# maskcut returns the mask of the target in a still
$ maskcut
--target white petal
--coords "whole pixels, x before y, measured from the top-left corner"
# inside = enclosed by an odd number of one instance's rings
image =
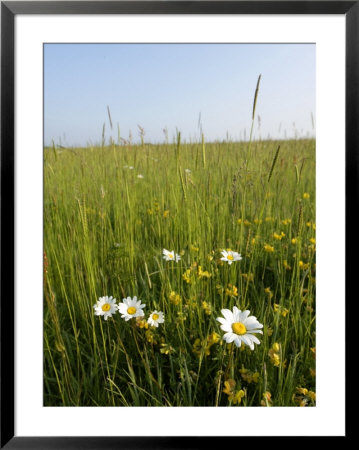
[[[221,329],[226,332],[232,332],[232,326],[227,322],[219,327],[221,328]]]
[[[243,342],[247,345],[251,347],[252,345],[253,347],[253,344],[250,338],[246,335],[242,335],[241,338]]]
[[[238,348],[241,347],[241,340],[239,336],[236,336],[235,340],[234,341],[235,344]]]
[[[262,330],[258,330],[254,329],[255,330],[247,330],[247,334],[254,334],[256,333],[263,334]]]
[[[233,323],[234,321],[233,314],[230,310],[226,309],[222,309],[221,311],[222,315],[226,318],[228,322]]]
[[[227,322],[227,320],[225,318],[219,317],[215,319],[222,324],[228,323]]]
[[[258,345],[260,344],[260,341],[259,340],[256,336],[252,335],[247,336],[255,343]]]
[[[239,310],[235,305],[233,308],[233,318],[234,322],[242,322],[241,317],[241,310]]]
[[[243,323],[245,326],[245,322],[250,313],[250,311],[248,310],[244,311],[241,314],[240,319],[239,321]]]

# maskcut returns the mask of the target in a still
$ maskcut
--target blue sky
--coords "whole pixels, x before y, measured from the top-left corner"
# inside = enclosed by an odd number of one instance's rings
[[[254,93],[258,76],[262,75],[256,113],[255,138],[283,138],[297,136],[315,135],[311,118],[315,116],[315,44],[44,44],[44,139],[47,146],[53,138],[55,143],[70,146],[95,144],[100,142],[104,122],[107,140],[111,135],[117,141],[117,124],[120,125],[121,136],[127,139],[131,130],[134,142],[139,140],[138,124],[145,129],[145,140],[151,142],[164,142],[163,128],[167,128],[170,142],[178,128],[187,142],[199,138],[198,118],[200,113],[204,135],[207,141],[226,139],[227,134],[233,140],[248,138],[250,128]],[[106,106],[110,108],[114,129],[111,133]]]

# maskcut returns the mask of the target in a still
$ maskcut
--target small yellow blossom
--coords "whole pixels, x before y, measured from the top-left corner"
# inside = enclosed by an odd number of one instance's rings
[[[291,219],[288,218],[288,219],[281,220],[283,221],[281,222],[283,225],[287,225],[291,223],[292,222]]]
[[[275,220],[271,217],[266,217],[265,220],[265,222],[270,223],[268,222],[272,222]]]
[[[206,315],[211,315],[212,313],[212,309],[211,305],[206,302],[207,301],[202,301],[202,307],[204,310]]]
[[[294,246],[297,242],[297,239],[296,238],[292,238],[291,241],[291,242]]]
[[[245,395],[244,391],[242,390],[237,390],[233,395],[232,399],[231,399],[233,404],[235,405],[238,404],[238,405],[240,404],[242,399]]]
[[[184,281],[185,279],[186,283],[190,284],[192,281],[191,275],[191,271],[192,270],[188,269],[183,273],[182,277]]]
[[[267,391],[263,393],[263,400],[261,400],[261,404],[262,406],[266,406],[268,407],[272,406],[271,392]]]
[[[244,273],[240,275],[246,280],[250,282],[253,282],[254,280],[254,274],[252,273]]]
[[[151,209],[147,209],[147,211],[148,215],[152,215],[153,214],[153,210]]]
[[[241,224],[242,223],[242,219],[240,217],[237,221],[238,224]]]
[[[274,366],[278,367],[281,365],[284,369],[286,366],[286,361],[281,361],[281,347],[279,343],[274,343],[271,349],[269,350],[268,354],[270,358],[271,362]]]
[[[260,374],[257,372],[254,373],[246,369],[242,366],[242,367],[239,371],[241,374],[242,379],[250,384],[251,383],[258,383]]]
[[[254,223],[257,224],[262,224],[262,219],[256,219],[258,218],[254,219]]]
[[[145,335],[147,342],[151,343],[152,344],[157,344],[157,343],[154,337],[154,333],[149,329],[147,331],[146,329]]]
[[[196,245],[191,244],[190,249],[191,250],[195,252],[198,252],[199,251],[199,247],[195,246]]]
[[[238,291],[237,287],[230,284],[228,284],[228,287],[226,289],[226,295],[231,296],[237,297],[238,295]]]
[[[274,239],[278,240],[282,240],[283,237],[285,237],[285,234],[282,232],[279,234],[275,232],[273,235]]]
[[[170,345],[164,342],[162,338],[160,353],[167,355],[175,352],[175,349]]]
[[[284,317],[286,317],[288,315],[289,311],[288,309],[283,307],[278,304],[274,304],[273,307],[273,309],[275,313],[278,312]]]
[[[287,260],[283,260],[283,265],[286,270],[291,270],[291,266],[289,265]]]
[[[141,318],[142,317],[137,317],[136,320],[136,326],[137,326],[142,329],[143,328],[148,329],[149,326],[146,320]]]
[[[315,401],[316,399],[316,393],[312,391],[309,391],[308,393],[308,397],[313,400]]]
[[[309,199],[310,198],[310,194],[308,193],[304,193],[303,196],[304,199]]]
[[[245,226],[250,226],[251,224],[251,222],[246,219],[245,219],[243,223],[244,223]]]
[[[165,210],[163,213],[163,217],[166,218],[168,218],[170,211],[169,210]]]
[[[271,299],[273,296],[274,295],[270,288],[271,287],[268,287],[264,289],[264,290],[267,295],[269,300],[271,300]]]
[[[310,238],[309,241],[313,244],[315,245],[316,243],[316,239],[314,238]]]
[[[224,382],[225,389],[224,387],[223,392],[224,393],[229,396],[231,396],[233,395],[233,391],[236,385],[236,384],[235,380],[231,379],[228,379],[228,380]]]
[[[307,270],[309,268],[310,264],[311,263],[304,263],[301,259],[298,264],[300,269],[303,270]]]
[[[269,245],[270,244],[264,244],[264,250],[269,253],[275,252],[274,251],[274,247]]]
[[[198,270],[197,274],[199,278],[210,278],[211,276],[211,274],[207,271],[203,271],[201,266],[198,266]]]
[[[171,302],[175,304],[176,305],[177,305],[181,302],[181,298],[179,294],[178,295],[175,291],[171,291],[169,298]]]
[[[297,393],[301,394],[302,395],[307,395],[308,391],[308,389],[299,387],[296,388]]]

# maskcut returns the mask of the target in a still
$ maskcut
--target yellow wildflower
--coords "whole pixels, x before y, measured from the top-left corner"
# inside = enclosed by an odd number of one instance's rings
[[[273,296],[274,295],[270,288],[271,287],[268,287],[264,289],[264,290],[267,295],[269,300],[271,300],[271,299]]]
[[[270,244],[264,244],[264,250],[269,253],[274,252],[274,247],[269,245]]]
[[[283,225],[287,225],[291,223],[292,222],[291,219],[288,218],[288,219],[281,220],[283,221],[281,222]]]
[[[289,265],[287,260],[283,260],[283,265],[286,270],[291,270],[291,266]]]
[[[192,282],[191,273],[191,269],[187,269],[183,274],[182,277],[186,282],[186,283],[190,284]]]
[[[310,194],[308,193],[304,193],[303,195],[303,199],[309,199],[310,198]]]
[[[313,244],[315,245],[316,243],[316,239],[314,238],[310,238],[309,241]]]
[[[175,291],[171,291],[169,298],[171,302],[175,304],[176,305],[177,305],[181,302],[181,298],[179,294],[178,295]]]
[[[261,404],[262,406],[266,406],[268,407],[272,406],[271,392],[267,391],[263,393],[263,400],[261,400]]]
[[[250,223],[247,219],[245,220],[244,221],[244,225],[246,226],[250,226],[251,225],[251,221]]]
[[[308,393],[308,397],[314,401],[316,400],[316,393],[312,391],[309,391]]]
[[[242,276],[242,277],[250,282],[253,282],[254,280],[254,274],[252,273],[247,273],[249,274],[244,273],[240,275]]]
[[[245,395],[244,391],[242,390],[240,390],[236,392],[233,394],[232,400],[231,398],[233,404],[240,404],[242,399]]]
[[[224,382],[225,389],[224,387],[223,392],[224,393],[229,396],[229,397],[233,395],[233,391],[236,385],[236,384],[235,380],[231,379],[228,379],[228,380]]]
[[[293,245],[297,243],[297,239],[296,238],[292,238],[291,241],[291,242]]]
[[[226,289],[226,295],[231,296],[236,296],[234,297],[238,296],[238,291],[237,287],[230,284],[228,284],[228,287]]]
[[[211,305],[206,302],[207,301],[202,301],[202,307],[204,310],[206,315],[211,315],[212,313],[212,309]]]
[[[274,239],[278,240],[282,240],[283,237],[285,237],[285,234],[282,232],[279,234],[275,232],[273,235]]]
[[[163,213],[163,217],[166,218],[169,216],[170,211],[169,210],[165,210]]]
[[[237,221],[238,224],[241,224],[242,223],[242,219],[240,217]]]
[[[207,271],[203,271],[201,266],[198,266],[198,273],[197,273],[199,278],[210,278],[211,276],[211,274]]]
[[[272,222],[275,220],[271,217],[267,217],[265,218],[265,222],[269,223],[267,222]]]
[[[256,219],[258,218],[254,219],[254,223],[257,224],[262,224],[262,219]]]
[[[137,326],[142,329],[143,328],[148,329],[149,326],[146,320],[141,318],[142,317],[137,317],[136,320],[136,326]]]

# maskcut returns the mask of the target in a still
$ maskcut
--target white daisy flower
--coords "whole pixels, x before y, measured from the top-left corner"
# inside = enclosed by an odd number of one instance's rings
[[[178,262],[181,258],[182,257],[173,251],[175,250],[169,251],[163,248],[163,259],[165,259],[167,261],[174,261]]]
[[[185,173],[187,174],[191,174],[193,172],[189,169],[185,169]]]
[[[160,311],[159,313],[157,310],[154,310],[150,316],[147,321],[149,325],[156,327],[161,323],[164,323],[164,313]]]
[[[254,350],[254,344],[260,344],[260,340],[253,334],[257,333],[264,334],[260,329],[264,326],[258,322],[255,316],[249,316],[250,312],[249,310],[241,312],[235,305],[233,308],[233,312],[227,309],[222,309],[221,312],[225,318],[220,317],[215,319],[222,324],[221,329],[226,332],[222,338],[228,343],[234,342],[237,347],[240,347],[242,342],[250,347],[251,350]]]
[[[116,299],[111,296],[110,297],[106,296],[102,297],[100,297],[96,304],[94,306],[95,311],[95,315],[100,316],[104,316],[104,320],[107,320],[108,317],[112,317],[112,314],[115,314],[118,308],[116,304]]]
[[[141,174],[139,174],[138,173],[137,178],[142,179],[145,177]]]
[[[238,253],[233,251],[229,251],[223,250],[221,253],[223,257],[220,259],[223,261],[227,261],[229,265],[233,263],[232,262],[241,260],[242,258],[242,256]]]
[[[141,300],[137,300],[137,296],[134,296],[132,300],[131,297],[123,298],[123,302],[118,305],[118,309],[121,316],[126,321],[130,320],[132,318],[140,317],[144,316],[144,312],[143,309],[146,305],[145,304],[141,304]]]

